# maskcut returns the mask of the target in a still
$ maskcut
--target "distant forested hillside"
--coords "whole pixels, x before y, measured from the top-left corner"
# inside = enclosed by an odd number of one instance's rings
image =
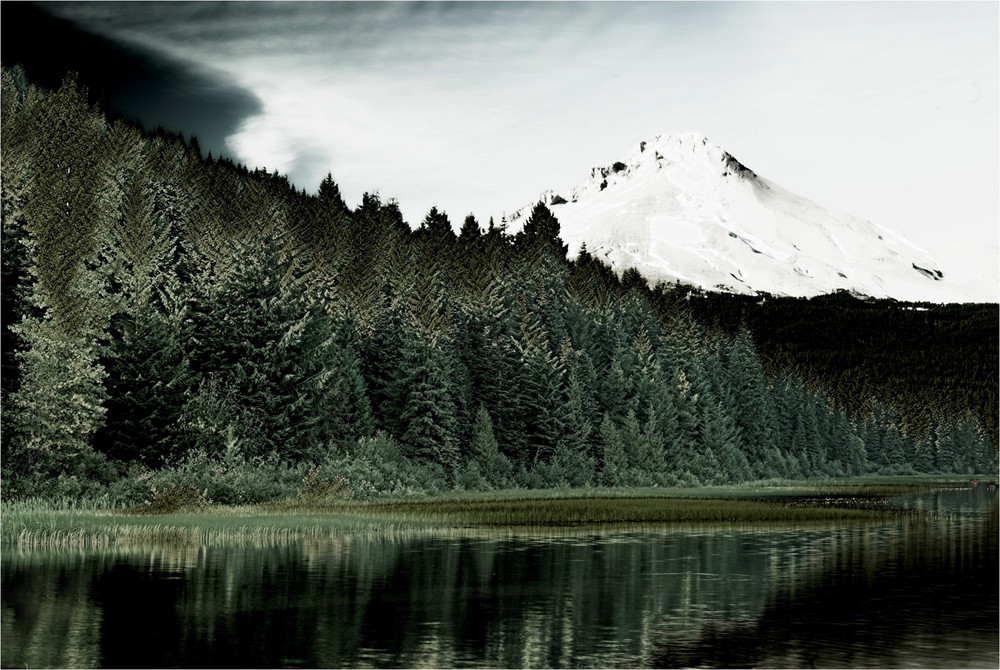
[[[998,377],[1000,373],[1000,309],[997,304],[964,304],[902,303],[892,300],[867,299],[844,294],[805,298],[742,296],[680,289],[667,293],[674,305],[683,305],[692,317],[712,330],[735,335],[745,328],[751,332],[767,372],[793,371],[810,385],[827,389],[832,399],[854,417],[863,417],[875,403],[885,403],[898,410],[905,425],[919,438],[939,424],[972,416],[982,423],[995,443],[998,438]]]
[[[2,70],[3,381],[3,495],[97,497],[130,503],[189,490],[216,501],[241,503],[290,495],[356,497],[462,488],[696,484],[886,472],[981,472],[996,468],[996,446],[983,429],[980,410],[952,397],[935,426],[909,424],[891,396],[854,406],[837,402],[833,372],[776,358],[767,344],[763,360],[752,341],[771,342],[750,318],[747,331],[711,309],[711,298],[684,300],[677,291],[651,290],[635,271],[619,276],[585,252],[569,263],[556,218],[540,203],[517,235],[467,216],[456,233],[447,214],[433,207],[414,230],[403,220],[397,205],[370,192],[352,209],[330,175],[313,195],[297,190],[282,175],[201,156],[196,141],[107,118],[69,76],[57,91],[38,90],[16,69]]]

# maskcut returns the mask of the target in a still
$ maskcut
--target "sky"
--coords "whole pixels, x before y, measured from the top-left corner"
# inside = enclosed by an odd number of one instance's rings
[[[997,2],[582,2],[578,3],[196,2],[51,2],[35,6],[44,16],[5,22],[4,41],[36,44],[29,24],[48,18],[110,50],[105,63],[88,63],[114,103],[144,123],[198,135],[202,148],[249,165],[279,171],[311,193],[329,171],[352,207],[367,190],[398,201],[407,221],[416,226],[432,205],[446,211],[456,226],[471,212],[484,224],[535,200],[544,189],[569,190],[595,167],[623,159],[644,139],[675,132],[700,132],[762,176],[827,208],[869,218],[956,265],[964,259],[996,264],[1000,233],[1000,22]],[[63,49],[69,62],[86,66],[94,48]],[[5,19],[15,13],[10,1],[0,4]]]

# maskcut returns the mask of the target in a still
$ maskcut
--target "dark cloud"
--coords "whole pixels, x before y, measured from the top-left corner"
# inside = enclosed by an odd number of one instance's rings
[[[7,1],[0,6],[0,59],[4,66],[22,65],[31,80],[47,88],[56,88],[69,70],[79,73],[81,82],[88,87],[92,99],[105,105],[107,109],[137,120],[150,129],[160,126],[173,131],[196,135],[203,151],[226,156],[225,138],[236,130],[244,119],[262,110],[262,103],[254,94],[236,86],[218,74],[191,64],[172,59],[137,46],[110,41],[45,11],[45,4]]]

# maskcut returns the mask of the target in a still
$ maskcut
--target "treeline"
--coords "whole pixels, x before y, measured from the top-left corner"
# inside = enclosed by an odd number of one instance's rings
[[[824,387],[838,406],[854,417],[867,417],[880,402],[898,411],[901,422],[918,440],[935,433],[939,425],[969,419],[980,423],[995,444],[998,440],[998,376],[1000,372],[1000,307],[996,304],[962,304],[902,303],[892,300],[863,298],[844,293],[808,298],[742,296],[677,289],[670,298],[682,302],[693,318],[713,331],[735,334],[746,328],[751,331],[767,372],[792,371],[811,385]]]
[[[540,203],[517,235],[467,216],[456,235],[446,214],[433,208],[413,231],[395,204],[370,193],[352,210],[330,176],[313,196],[297,190],[278,174],[201,156],[196,142],[163,132],[145,133],[125,120],[108,121],[70,76],[56,92],[38,90],[16,69],[2,70],[3,357],[3,483],[5,495],[96,495],[102,490],[127,500],[181,481],[227,503],[265,499],[297,487],[311,495],[362,495],[456,488],[705,484],[767,478],[923,471],[986,471],[995,467],[995,448],[974,419],[943,424],[917,439],[889,407],[873,405],[868,420],[856,425],[828,396],[791,375],[767,375],[748,333],[710,333],[633,271],[620,277],[585,251],[568,263],[556,218]]]

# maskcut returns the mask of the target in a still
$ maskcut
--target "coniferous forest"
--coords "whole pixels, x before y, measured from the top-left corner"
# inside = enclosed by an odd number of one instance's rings
[[[369,192],[352,208],[330,175],[313,195],[297,189],[279,174],[201,155],[196,140],[107,117],[70,76],[54,92],[38,89],[17,69],[2,69],[3,496],[45,496],[137,502],[170,485],[193,486],[218,503],[255,502],[310,492],[359,498],[459,489],[692,485],[877,473],[988,472],[996,470],[997,306],[927,306],[926,312],[851,298],[746,300],[648,284],[636,271],[617,274],[584,250],[570,263],[557,219],[540,203],[520,231],[511,235],[502,221],[453,220],[435,207],[412,229],[395,203]],[[891,355],[881,343],[893,333],[926,333],[926,338],[900,336]]]

